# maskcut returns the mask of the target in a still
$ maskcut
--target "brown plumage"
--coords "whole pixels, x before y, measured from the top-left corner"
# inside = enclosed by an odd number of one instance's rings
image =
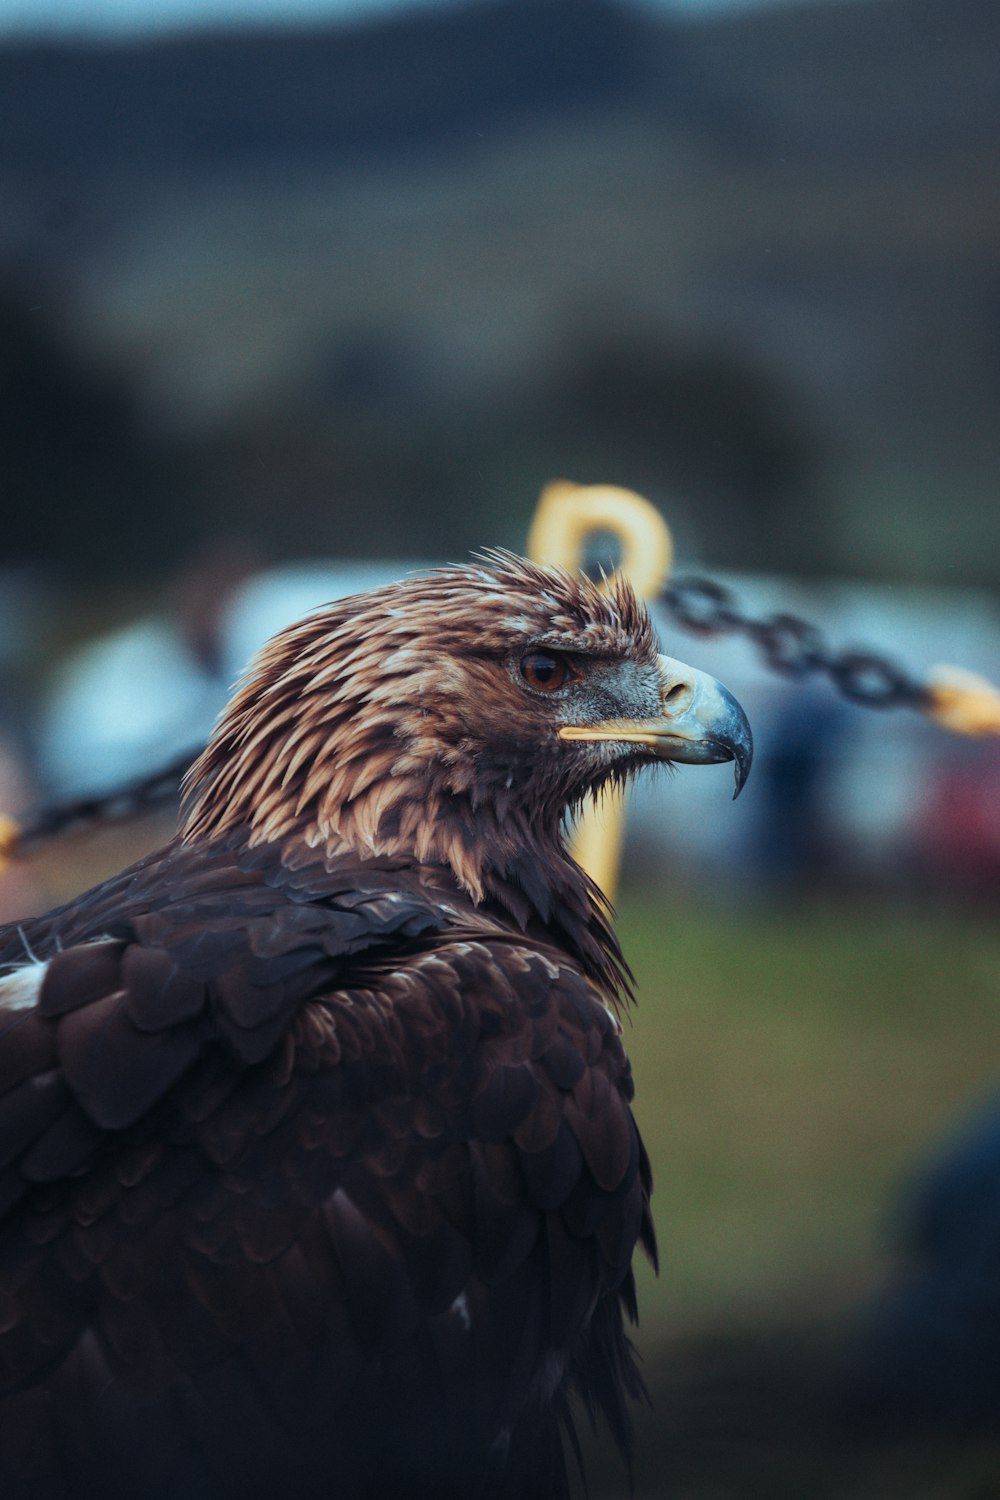
[[[0,1491],[6,1500],[240,1497],[555,1496],[567,1485],[559,1430],[574,1395],[627,1446],[629,1400],[641,1391],[622,1321],[636,1312],[630,1259],[638,1241],[653,1256],[649,1168],[629,1107],[633,1086],[610,1005],[628,997],[629,978],[600,897],[562,848],[561,818],[591,791],[657,757],[750,763],[745,721],[727,694],[659,657],[647,617],[624,586],[609,599],[586,581],[500,555],[335,604],[277,637],[262,653],[191,774],[187,808],[177,840],[68,906],[0,933]]]

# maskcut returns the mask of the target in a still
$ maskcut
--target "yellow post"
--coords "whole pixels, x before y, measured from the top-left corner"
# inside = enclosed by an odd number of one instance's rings
[[[581,567],[586,539],[595,532],[612,532],[622,547],[621,561],[617,570],[627,576],[639,597],[650,600],[660,592],[666,582],[673,559],[672,537],[665,521],[649,502],[633,491],[610,485],[581,486],[567,481],[554,481],[543,489],[528,538],[528,554],[537,561],[554,563],[572,570]],[[574,856],[610,900],[614,899],[619,866],[624,823],[624,803],[619,792],[608,792],[597,806],[587,807],[578,819],[572,840]]]
[[[0,873],[4,872],[13,862],[17,854],[18,844],[20,837],[20,826],[15,819],[4,813],[0,813]]]

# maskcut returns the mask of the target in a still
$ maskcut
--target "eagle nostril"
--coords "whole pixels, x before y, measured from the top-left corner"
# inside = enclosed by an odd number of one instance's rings
[[[665,705],[676,706],[688,690],[688,685],[682,682],[678,682],[661,693],[661,702]]]

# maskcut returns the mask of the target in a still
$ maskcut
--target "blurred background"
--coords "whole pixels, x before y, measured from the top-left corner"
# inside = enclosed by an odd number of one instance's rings
[[[199,744],[247,657],[272,630],[326,599],[489,544],[522,549],[540,487],[554,476],[631,485],[658,504],[675,531],[679,571],[705,571],[733,588],[749,612],[803,614],[839,646],[874,647],[916,674],[942,660],[1000,677],[1000,215],[1000,10],[992,0],[397,0],[0,0],[0,467],[5,527],[0,569],[0,809],[13,813],[116,786]],[[878,714],[843,702],[828,684],[775,677],[745,639],[690,639],[661,614],[666,649],[720,675],[746,704],[760,746],[752,780],[734,807],[725,768],[667,776],[638,793],[619,908],[642,999],[628,1036],[657,1183],[663,1274],[644,1280],[639,1341],[654,1406],[640,1420],[635,1492],[642,1497],[984,1497],[1000,1494],[1000,945],[1000,741],[957,741],[905,711]],[[66,899],[170,833],[170,812],[50,843],[0,876],[2,920]],[[594,1495],[625,1494],[625,1481],[598,1443]]]

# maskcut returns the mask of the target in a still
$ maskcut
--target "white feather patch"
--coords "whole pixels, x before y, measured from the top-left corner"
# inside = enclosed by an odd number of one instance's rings
[[[48,962],[31,961],[12,972],[0,978],[0,1008],[13,1011],[33,1008],[37,1003],[41,986],[48,968]]]

